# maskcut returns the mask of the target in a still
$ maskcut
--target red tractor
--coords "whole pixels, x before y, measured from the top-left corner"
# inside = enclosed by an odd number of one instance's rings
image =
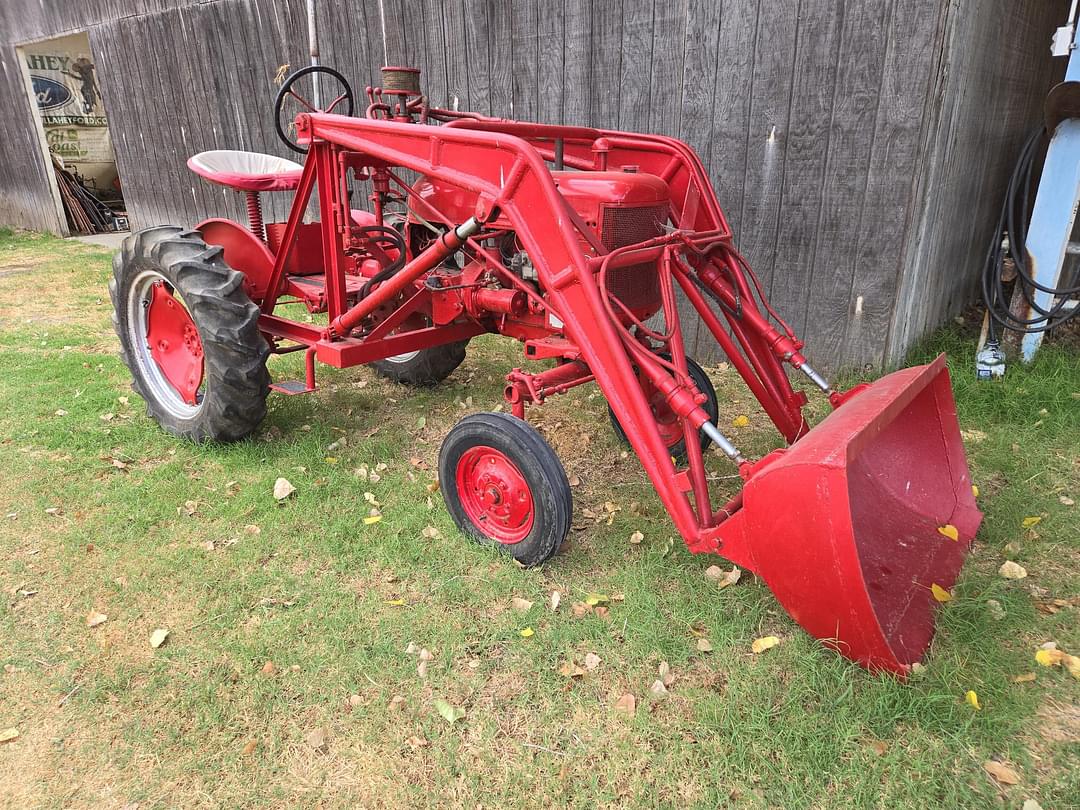
[[[769,305],[751,268],[733,246],[732,234],[697,154],[677,139],[582,127],[525,123],[428,106],[415,69],[383,67],[382,88],[369,88],[366,116],[353,117],[353,92],[338,72],[314,66],[296,72],[281,87],[274,110],[278,133],[305,163],[245,152],[206,152],[190,159],[189,167],[208,180],[247,193],[249,223],[209,218],[194,228],[152,227],[129,237],[115,260],[111,292],[122,355],[151,414],[168,432],[196,441],[242,439],[258,427],[271,389],[290,394],[314,391],[316,361],[342,368],[368,363],[383,376],[411,384],[436,384],[461,364],[471,337],[493,332],[515,338],[539,370],[512,369],[504,387],[510,413],[468,414],[449,432],[440,451],[439,474],[447,508],[464,535],[503,548],[525,566],[540,565],[555,553],[572,525],[571,491],[558,457],[526,419],[526,406],[594,381],[607,399],[616,431],[632,446],[690,551],[717,553],[761,576],[795,620],[814,636],[862,665],[903,675],[924,653],[934,631],[933,585],[952,587],[982,517],[975,504],[944,358],[840,393],[809,366],[796,335]],[[756,460],[746,459],[718,427],[719,403],[708,378],[685,351],[676,290],[688,301],[789,445]],[[741,494],[717,506],[711,500],[702,451],[715,443],[746,481]],[[829,399],[834,411],[813,429],[802,416],[806,395],[792,388],[785,366],[806,376]],[[272,385],[266,366],[269,355],[304,351],[306,380]],[[261,192],[293,192],[287,221],[263,223]],[[314,318],[288,319],[277,308],[299,302]],[[300,86],[322,81],[324,106]]]

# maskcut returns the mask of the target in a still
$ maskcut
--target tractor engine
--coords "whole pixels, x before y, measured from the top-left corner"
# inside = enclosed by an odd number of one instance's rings
[[[668,186],[661,178],[626,167],[623,171],[590,172],[553,171],[552,176],[559,191],[590,233],[589,238],[581,235],[581,247],[586,256],[598,256],[597,244],[608,251],[657,237],[663,233],[669,219],[670,195]],[[656,269],[652,261],[613,269],[607,272],[607,288],[638,317],[649,317],[661,307],[661,297]],[[476,196],[458,187],[423,178],[413,188],[419,195],[452,222],[464,222],[475,212]],[[502,252],[508,266],[525,280],[535,281],[537,276],[531,260],[520,248],[511,234]],[[492,226],[510,228],[510,222],[496,220]],[[431,239],[425,232],[425,242]]]

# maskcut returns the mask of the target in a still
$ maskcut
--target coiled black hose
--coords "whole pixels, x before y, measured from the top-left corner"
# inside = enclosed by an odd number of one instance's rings
[[[982,278],[983,299],[990,317],[989,337],[993,342],[997,340],[995,324],[1011,331],[1028,334],[1044,332],[1062,325],[1076,317],[1080,310],[1063,311],[1070,296],[1080,292],[1080,286],[1054,288],[1042,285],[1031,276],[1027,263],[1026,241],[1031,207],[1031,194],[1033,186],[1033,170],[1045,139],[1045,129],[1040,125],[1025,141],[1009,182],[1007,192],[989,248]],[[1030,318],[1023,318],[1011,313],[1002,278],[1003,265],[1007,257],[1012,259],[1016,270],[1016,282],[1025,301],[1036,315]],[[1047,310],[1034,301],[1036,291],[1047,293],[1060,300]],[[1007,247],[1003,244],[1002,233],[1007,235]]]

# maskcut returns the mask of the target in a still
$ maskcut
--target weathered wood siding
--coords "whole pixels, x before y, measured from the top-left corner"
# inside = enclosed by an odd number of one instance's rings
[[[1046,42],[1065,11],[1066,0],[850,0],[397,0],[321,1],[319,11],[322,62],[341,68],[360,93],[384,61],[418,65],[433,102],[497,115],[673,134],[687,140],[701,154],[743,250],[778,308],[808,341],[808,353],[824,367],[871,366],[898,360],[910,343],[970,299],[979,260],[1016,150],[1060,64],[1048,59]],[[306,63],[306,23],[303,0],[83,0],[7,0],[0,8],[0,102],[8,112],[0,121],[8,158],[0,168],[0,222],[54,230],[57,224],[12,44],[88,28],[134,226],[196,220],[208,214],[243,216],[239,196],[194,178],[183,164],[190,154],[210,148],[240,148],[284,154],[269,119],[278,65]],[[711,343],[701,340],[698,355],[708,358]],[[271,206],[280,216],[286,200]]]

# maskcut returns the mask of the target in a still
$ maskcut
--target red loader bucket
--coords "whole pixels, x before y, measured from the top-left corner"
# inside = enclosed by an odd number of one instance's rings
[[[733,552],[762,577],[791,616],[812,635],[868,668],[904,674],[921,659],[933,635],[937,604],[931,587],[952,588],[982,517],[975,503],[944,356],[939,356],[932,364],[891,373],[849,399],[809,433],[750,477],[744,489],[742,508],[731,521],[743,529],[721,553]],[[959,535],[955,541],[938,530],[951,524]]]

